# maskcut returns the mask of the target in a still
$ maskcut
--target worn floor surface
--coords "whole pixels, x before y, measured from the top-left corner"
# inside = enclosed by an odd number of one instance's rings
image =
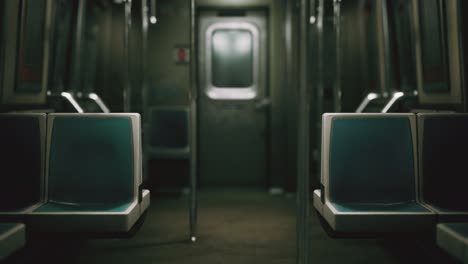
[[[199,195],[198,241],[194,243],[188,242],[188,197],[158,198],[154,197],[143,226],[135,236],[129,239],[95,239],[85,240],[73,238],[59,239],[30,237],[26,247],[5,261],[7,263],[109,263],[115,264],[124,263],[134,264],[157,263],[191,263],[210,264],[221,263],[292,264],[296,262],[295,235],[295,197],[286,195],[272,196],[262,190],[202,190]],[[439,251],[437,247],[406,239],[334,239],[327,236],[320,224],[313,210],[311,210],[311,263],[457,263],[452,259]]]

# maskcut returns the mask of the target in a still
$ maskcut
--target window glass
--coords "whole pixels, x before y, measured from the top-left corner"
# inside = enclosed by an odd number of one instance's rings
[[[23,0],[21,3],[22,12],[20,24],[19,50],[18,61],[18,73],[16,90],[19,92],[40,92],[42,88],[42,76],[43,48],[43,30],[44,22],[45,0]]]
[[[240,29],[220,29],[213,31],[211,40],[212,42],[211,48],[212,58],[212,83],[215,87],[230,88],[246,88],[253,85],[253,37],[251,31]]]
[[[427,93],[446,93],[450,91],[447,75],[448,76],[446,60],[447,60],[444,30],[440,14],[439,1],[437,0],[424,0],[419,2],[420,4],[422,51],[423,84],[423,90]]]

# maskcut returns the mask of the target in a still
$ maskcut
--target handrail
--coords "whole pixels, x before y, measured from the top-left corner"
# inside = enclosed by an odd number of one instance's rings
[[[361,103],[356,110],[356,113],[362,113],[367,106],[373,101],[381,98],[385,96],[382,95],[377,93],[371,92],[369,92],[365,97]]]
[[[83,109],[75,99],[72,94],[73,93],[67,92],[61,92],[58,94],[54,94],[49,91],[47,93],[48,98],[49,97],[60,97],[64,99],[75,109],[77,113],[84,113],[84,111]]]
[[[417,91],[412,92],[411,94],[402,92],[397,92],[393,93],[391,98],[386,104],[382,110],[381,113],[388,113],[388,112],[391,108],[394,105],[399,101],[409,98],[417,97],[418,94]]]

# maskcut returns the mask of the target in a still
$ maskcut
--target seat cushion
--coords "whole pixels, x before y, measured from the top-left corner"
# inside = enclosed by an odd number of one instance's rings
[[[432,230],[435,224],[435,214],[423,206],[415,202],[409,203],[388,205],[366,204],[338,204],[327,201],[323,207],[323,216],[334,231],[341,232],[374,232],[378,233],[393,232],[422,232]]]
[[[69,204],[54,202],[49,201],[41,206],[34,210],[34,212],[64,213],[77,212],[124,212],[128,210],[132,204],[131,202],[126,203],[114,204]]]
[[[0,260],[5,258],[24,246],[26,242],[25,224],[4,223],[0,223]]]
[[[414,213],[423,212],[429,213],[431,211],[423,206],[415,202],[404,202],[406,203],[384,204],[374,204],[364,203],[360,204],[346,203],[344,204],[332,203],[335,209],[339,212],[347,213],[358,212],[362,212],[371,213],[380,212],[387,213],[394,212],[398,213],[399,212],[403,213],[414,212]]]
[[[443,249],[451,255],[466,263],[468,259],[468,223],[446,223],[442,224],[437,224],[437,245]]]
[[[115,204],[109,205],[94,205],[90,206],[80,205],[68,205],[56,203],[48,203],[27,214],[27,220],[28,228],[34,232],[58,232],[71,233],[75,232],[92,233],[97,233],[128,232],[138,219],[140,215],[140,207],[137,201],[118,205]]]

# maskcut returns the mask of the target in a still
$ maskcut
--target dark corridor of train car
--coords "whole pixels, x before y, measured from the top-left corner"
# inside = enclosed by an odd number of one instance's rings
[[[452,0],[2,0],[0,6],[0,263],[243,263],[468,263],[468,172],[465,165],[468,148],[468,90],[465,82],[467,33],[466,1]]]

